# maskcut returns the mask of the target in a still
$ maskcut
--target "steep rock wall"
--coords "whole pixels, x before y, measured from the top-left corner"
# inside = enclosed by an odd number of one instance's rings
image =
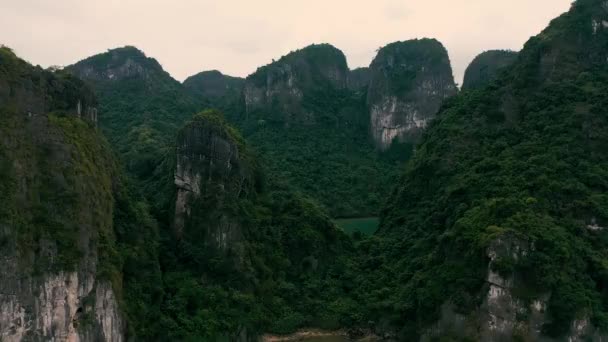
[[[246,113],[261,112],[276,112],[276,117],[269,118],[289,125],[291,123],[315,123],[315,115],[301,106],[306,94],[311,91],[322,91],[326,86],[335,89],[346,89],[347,85],[349,72],[345,57],[341,51],[328,44],[312,45],[284,56],[279,60],[268,65],[260,68],[253,74],[247,77],[244,88],[243,96]]]
[[[447,52],[441,43],[433,39],[423,39],[394,43],[390,44],[380,50],[370,66],[370,81],[368,89],[367,102],[370,115],[370,129],[377,148],[381,150],[387,149],[395,139],[401,142],[415,142],[421,132],[435,116],[444,100],[457,92]]]
[[[3,204],[0,212],[0,340],[5,341],[123,341],[125,325],[110,278],[100,276],[101,269],[113,267],[99,248],[102,243],[108,246],[113,243],[112,220],[113,203],[112,188],[115,177],[113,159],[93,127],[96,119],[95,98],[82,82],[64,73],[55,73],[36,68],[19,59],[8,48],[0,48],[0,130],[0,198]]]

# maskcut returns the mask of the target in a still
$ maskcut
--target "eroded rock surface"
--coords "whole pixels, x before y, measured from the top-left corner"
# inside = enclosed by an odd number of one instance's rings
[[[178,139],[177,156],[174,180],[177,189],[174,226],[177,235],[181,237],[185,229],[194,230],[204,238],[204,244],[224,252],[236,248],[236,242],[243,238],[238,218],[231,210],[230,206],[239,198],[247,196],[253,187],[253,167],[241,152],[242,145],[235,133],[218,121],[214,121],[213,111],[197,116],[181,130]]]
[[[401,142],[415,142],[421,132],[436,115],[443,101],[457,92],[448,55],[442,44],[434,39],[423,39],[392,43],[381,49],[370,66],[370,81],[367,100],[370,116],[370,129],[377,148],[381,150],[388,149],[394,140]]]
[[[276,114],[271,120],[281,121],[287,125],[291,123],[302,123],[309,124],[315,122],[315,114],[302,107],[302,102],[306,93],[312,91],[321,91],[328,86],[334,89],[346,89],[347,85],[349,72],[344,54],[333,46],[326,44],[312,45],[291,53],[268,65],[260,68],[246,79],[243,96],[246,112],[250,113],[258,111],[264,111]]]

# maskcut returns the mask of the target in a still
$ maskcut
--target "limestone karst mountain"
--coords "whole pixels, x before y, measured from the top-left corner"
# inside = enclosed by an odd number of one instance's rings
[[[269,177],[238,131],[228,125],[218,111],[206,111],[196,115],[179,131],[176,148],[173,184],[175,188],[173,200],[174,215],[168,233],[171,237],[161,257],[169,292],[189,298],[192,284],[204,279],[194,290],[196,294],[209,299],[177,303],[167,302],[167,318],[175,329],[167,333],[170,339],[179,340],[197,333],[203,339],[222,336],[255,340],[259,334],[268,331],[288,332],[315,319],[315,315],[326,317],[332,317],[344,314],[335,308],[324,306],[322,298],[330,299],[344,295],[337,270],[346,268],[347,260],[353,251],[351,242],[315,204]],[[180,314],[185,309],[205,317],[210,310],[221,320],[206,323],[206,328],[190,326],[190,318]],[[265,300],[253,300],[260,296]],[[233,307],[244,308],[243,312]]]
[[[382,192],[388,191],[390,179],[395,173],[400,162],[407,159],[407,155],[390,158],[377,154],[369,138],[368,121],[363,95],[364,85],[361,79],[358,91],[348,88],[356,79],[352,79],[343,52],[328,44],[316,44],[290,53],[265,66],[246,78],[244,89],[239,103],[232,106],[225,106],[227,119],[242,131],[244,136],[265,160],[272,174],[276,174],[289,182],[296,188],[325,206],[332,216],[349,217],[375,215],[380,205]]]
[[[241,108],[242,95],[245,82],[243,78],[228,76],[216,70],[204,71],[192,76],[188,77],[183,83],[186,92],[193,97],[196,101],[200,101],[200,107],[206,107],[213,108],[227,112],[238,112]]]
[[[220,71],[214,70],[209,71],[205,71],[189,77],[183,82],[184,86],[191,94],[201,98],[221,98],[233,94],[237,95],[241,93],[244,83],[244,79],[238,77],[234,77],[222,74]]]
[[[342,52],[329,44],[320,44],[310,46],[291,53],[268,65],[261,67],[254,73],[247,77],[243,94],[246,116],[250,115],[268,121],[279,122],[286,125],[295,124],[313,124],[322,120],[317,111],[325,108],[309,108],[315,104],[310,101],[309,97],[327,90],[334,91],[341,91],[347,88],[348,69],[346,59]]]
[[[405,341],[605,341],[608,337],[608,3],[603,0],[579,0],[538,35],[530,39],[509,66],[500,68],[484,54],[469,68],[475,88],[457,93],[445,48],[433,38],[395,43],[381,49],[370,67],[350,71],[343,53],[328,44],[314,45],[293,52],[260,69],[243,81],[212,72],[200,74],[181,84],[170,77],[157,62],[133,47],[111,50],[59,71],[30,66],[7,48],[0,47],[0,341],[258,341],[263,333],[290,334],[302,329],[323,329],[354,340]],[[346,235],[330,217],[380,214],[380,227],[373,236]]]
[[[424,129],[436,115],[443,101],[457,92],[453,77],[449,58],[447,52],[441,43],[433,39],[421,39],[394,43],[381,48],[370,66],[370,82],[367,94],[367,103],[370,121],[370,130],[376,147],[380,150],[387,150],[395,140],[402,142],[416,142]]]
[[[3,203],[0,207],[0,339],[4,341],[100,341],[124,341],[130,329],[131,307],[123,306],[123,295],[146,302],[151,291],[141,288],[134,294],[132,284],[135,279],[155,282],[161,274],[140,265],[141,255],[154,257],[154,248],[140,254],[134,253],[141,243],[156,239],[154,227],[147,223],[147,213],[140,210],[138,202],[131,198],[117,163],[104,139],[95,127],[98,119],[97,100],[91,89],[81,81],[62,71],[53,72],[32,66],[20,59],[8,48],[0,47],[0,197]],[[145,275],[131,273],[127,264],[149,272]],[[125,234],[126,227],[132,227],[130,234],[138,235],[135,240]],[[137,314],[145,317],[145,309]]]
[[[491,50],[482,53],[475,57],[475,58],[466,69],[462,89],[464,90],[481,88],[487,85],[498,76],[499,72],[503,70],[515,62],[518,56],[517,52],[506,50]]]
[[[394,289],[388,297],[375,296],[371,302],[393,302],[404,339],[432,340],[444,336],[486,341],[527,340],[538,341],[602,341],[605,337],[607,307],[605,263],[608,259],[605,230],[607,222],[608,146],[608,23],[608,7],[604,0],[578,0],[569,12],[552,21],[548,27],[526,43],[516,62],[487,87],[475,92],[464,92],[449,100],[430,127],[384,212],[379,236],[391,241],[384,246],[387,255],[400,255],[385,264],[395,281],[392,287],[385,281],[381,285]]]

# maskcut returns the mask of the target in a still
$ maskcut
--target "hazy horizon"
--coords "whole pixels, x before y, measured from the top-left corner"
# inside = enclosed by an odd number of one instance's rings
[[[227,75],[244,77],[255,71],[257,67],[267,64],[290,52],[312,44],[328,43],[343,51],[351,69],[368,66],[379,48],[392,42],[426,37],[440,40],[448,51],[456,81],[461,84],[464,71],[472,59],[483,51],[497,49],[520,50],[530,37],[539,33],[555,17],[568,10],[571,0],[514,0],[510,2],[479,0],[438,0],[421,3],[391,0],[380,0],[373,4],[340,0],[328,4],[320,0],[298,1],[286,5],[277,0],[269,0],[253,3],[237,0],[219,2],[206,0],[184,0],[176,4],[168,4],[161,0],[111,0],[100,3],[72,0],[49,1],[45,0],[23,0],[5,5],[0,15],[0,43],[12,48],[20,57],[44,67],[54,65],[67,66],[87,57],[130,44],[159,61],[163,68],[179,81],[199,72],[216,69]]]

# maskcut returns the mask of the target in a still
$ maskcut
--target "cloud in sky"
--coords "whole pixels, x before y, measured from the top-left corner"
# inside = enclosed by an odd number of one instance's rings
[[[203,70],[217,69],[227,74],[245,77],[257,68],[293,50],[315,43],[331,43],[345,52],[351,68],[369,65],[378,48],[394,41],[425,37],[438,38],[448,49],[457,81],[461,82],[466,65],[480,52],[490,49],[520,49],[530,36],[537,34],[555,17],[569,9],[572,0],[378,0],[374,1],[350,0],[121,0],[0,0],[0,43],[11,47],[24,59],[43,66],[71,64],[81,59],[119,46],[134,45],[159,61],[167,71],[179,80]]]

